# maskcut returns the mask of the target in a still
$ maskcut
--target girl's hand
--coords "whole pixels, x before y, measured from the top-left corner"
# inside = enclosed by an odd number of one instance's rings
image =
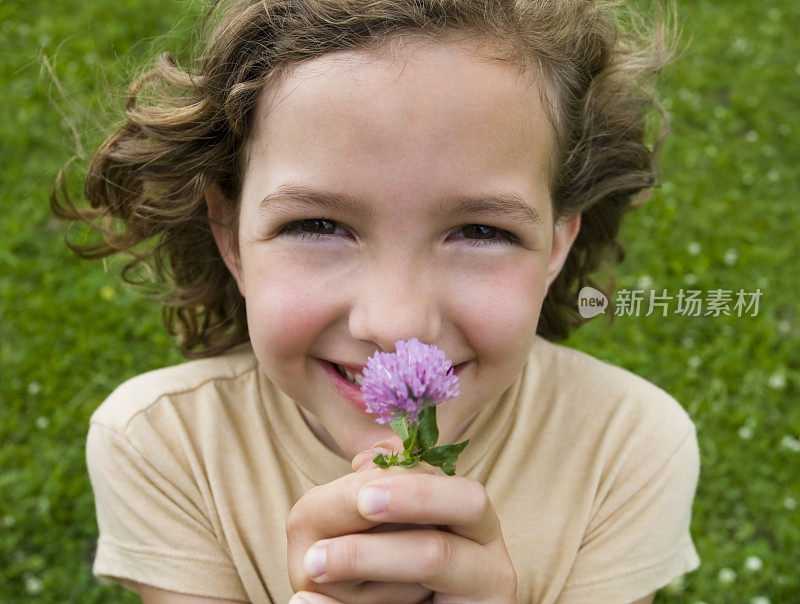
[[[317,592],[301,594],[308,602],[358,604],[417,604],[426,600],[439,604],[462,602],[516,603],[516,574],[503,539],[499,520],[483,486],[468,478],[447,476],[439,469],[424,463],[410,469],[399,467],[379,469],[371,461],[376,454],[390,451],[371,449],[356,456],[353,461],[354,472],[325,485],[312,488],[295,504],[287,520],[288,560],[290,582],[294,591]],[[384,511],[371,511],[373,486],[387,494]],[[393,443],[396,451],[403,448]]]

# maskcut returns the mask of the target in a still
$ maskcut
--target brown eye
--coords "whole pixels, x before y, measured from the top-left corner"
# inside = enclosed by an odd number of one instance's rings
[[[497,245],[518,245],[519,241],[516,236],[502,229],[486,225],[476,224],[472,224],[461,227],[456,233],[455,239],[464,240],[468,245],[486,247]]]
[[[282,227],[280,234],[286,237],[307,240],[326,239],[328,236],[337,235],[337,228],[340,232],[339,234],[347,235],[347,231],[336,221],[322,218],[296,220],[291,222]]]
[[[333,234],[337,224],[333,221],[325,219],[308,219],[300,221],[301,231],[317,234]]]
[[[499,230],[493,227],[482,225],[474,224],[464,227],[464,232],[467,238],[488,239],[493,239],[498,234]]]

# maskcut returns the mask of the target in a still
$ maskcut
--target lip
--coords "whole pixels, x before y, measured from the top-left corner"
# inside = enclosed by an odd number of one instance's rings
[[[333,363],[319,359],[318,361],[333,387],[349,402],[355,407],[366,413],[366,404],[361,393],[360,388],[341,377],[334,367]]]
[[[345,399],[358,409],[366,413],[366,404],[361,393],[360,387],[352,384],[339,375],[332,362],[318,359],[318,361],[332,385]],[[454,366],[454,374],[459,377],[463,370],[470,362],[467,361]]]

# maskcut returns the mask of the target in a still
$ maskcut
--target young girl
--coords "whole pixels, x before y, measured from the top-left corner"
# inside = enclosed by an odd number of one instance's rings
[[[642,85],[666,61],[662,25],[646,46],[620,26],[618,9],[585,0],[234,0],[215,4],[206,22],[213,26],[200,61],[185,71],[167,56],[131,88],[124,123],[93,157],[84,189],[93,209],[78,209],[62,191],[53,203],[60,217],[90,221],[104,233],[106,243],[79,250],[88,257],[128,250],[170,288],[165,317],[191,362],[141,375],[120,386],[92,415],[86,447],[100,534],[93,571],[137,591],[145,602],[446,603],[650,602],[656,590],[699,564],[688,529],[699,466],[694,426],[674,398],[635,375],[554,343],[578,324],[576,295],[605,256],[622,257],[617,235],[622,213],[654,183],[655,152],[645,144],[645,116],[654,103]],[[399,437],[364,411],[357,384],[368,356],[413,337],[443,349],[460,379],[460,396],[439,406],[440,445],[470,439],[452,478],[432,466],[380,469],[371,461],[378,451],[403,450]]]

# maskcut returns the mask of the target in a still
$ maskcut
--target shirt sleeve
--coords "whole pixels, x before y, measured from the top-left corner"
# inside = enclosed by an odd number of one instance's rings
[[[677,577],[699,567],[699,559],[690,535],[691,510],[699,474],[699,453],[695,431],[693,426],[666,460],[643,484],[627,486],[622,497],[610,497],[601,504],[578,552],[577,557],[558,603],[573,604],[598,602],[628,604],[659,589]]]
[[[134,581],[171,591],[201,596],[249,600],[233,564],[217,538],[202,504],[202,498],[191,488],[191,481],[179,464],[167,459],[164,451],[151,452],[150,459],[124,436],[101,424],[91,422],[86,445],[87,466],[94,493],[99,535],[93,573],[131,589]]]

